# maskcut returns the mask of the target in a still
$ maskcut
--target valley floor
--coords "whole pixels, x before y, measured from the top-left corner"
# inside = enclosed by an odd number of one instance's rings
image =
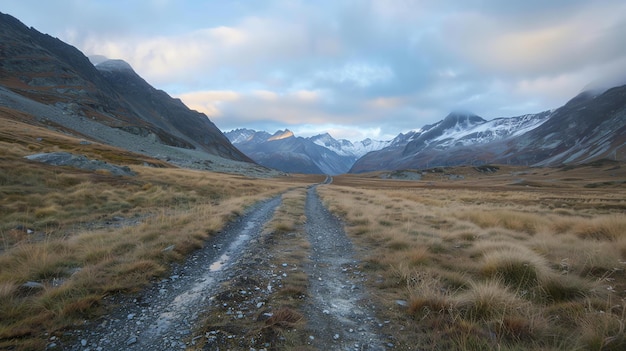
[[[565,192],[560,188],[527,189],[499,184],[496,175],[488,188],[459,187],[458,183],[443,181],[437,183],[385,181],[348,176],[338,177],[334,183],[311,187],[296,187],[283,194],[272,219],[245,227],[256,228],[248,246],[228,254],[234,261],[223,269],[224,277],[202,292],[206,307],[200,314],[194,306],[180,317],[196,316],[201,323],[195,328],[177,329],[177,337],[144,338],[137,332],[136,347],[158,349],[177,347],[190,349],[359,350],[434,350],[529,349],[564,350],[597,348],[617,351],[625,345],[624,330],[626,287],[626,229],[624,188],[618,187],[608,191],[591,187]],[[210,274],[204,270],[183,278],[201,282],[194,275]],[[246,222],[249,214],[241,218],[240,227]]]
[[[0,134],[0,146],[7,152],[0,160],[0,348],[20,350],[62,349],[79,350],[131,349],[334,350],[446,350],[521,349],[566,350],[587,349],[620,350],[625,349],[626,301],[626,167],[618,162],[604,161],[582,166],[554,168],[526,168],[499,166],[442,168],[420,171],[349,175],[328,178],[293,175],[267,179],[174,168],[167,163],[98,144],[80,144],[76,139],[17,124],[14,130],[23,142],[17,142],[13,133]],[[105,172],[44,165],[23,159],[23,155],[59,149],[130,167],[135,175],[118,177]]]

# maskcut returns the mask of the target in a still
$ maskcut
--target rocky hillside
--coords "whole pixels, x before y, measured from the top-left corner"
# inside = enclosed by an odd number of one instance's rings
[[[207,160],[213,156],[229,160],[248,162],[253,162],[233,146],[215,125],[205,115],[187,108],[180,100],[171,98],[167,93],[154,88],[135,73],[129,65],[122,61],[105,61],[96,67],[77,49],[57,39],[26,26],[16,19],[6,14],[0,14],[0,87],[0,101],[5,106],[33,114],[37,118],[32,122],[98,141],[109,143],[116,146],[127,147],[125,134],[145,140],[135,151],[149,153],[148,146],[155,143],[176,149],[189,150],[181,159],[192,158]],[[103,128],[114,128],[122,137],[105,139]]]
[[[547,121],[538,128],[532,130],[507,143],[508,149],[496,159],[501,162],[506,161],[516,164],[532,164],[540,166],[547,166],[565,164],[577,164],[586,163],[605,158],[613,160],[626,160],[626,85],[619,87],[615,87],[604,92],[583,92],[555,111]]]

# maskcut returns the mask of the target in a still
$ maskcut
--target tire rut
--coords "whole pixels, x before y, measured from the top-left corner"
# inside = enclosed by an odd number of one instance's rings
[[[322,203],[316,191],[317,186],[313,186],[307,191],[306,208],[306,222],[305,227],[311,246],[310,262],[305,270],[309,276],[310,285],[309,300],[304,307],[308,322],[308,327],[311,331],[310,345],[321,350],[383,350],[394,347],[392,343],[383,340],[389,337],[382,336],[383,324],[376,319],[374,309],[369,306],[362,282],[367,279],[364,273],[360,271],[360,263],[354,258],[355,254],[352,243],[345,233],[341,221],[329,212]],[[323,184],[329,184],[333,179],[329,177]]]
[[[251,241],[259,236],[266,222],[271,219],[274,211],[281,204],[281,197],[278,196],[256,205],[238,220],[228,225],[219,235],[209,240],[206,247],[193,254],[181,265],[174,267],[169,277],[162,280],[137,297],[133,298],[115,296],[108,298],[109,302],[121,306],[112,313],[94,322],[73,336],[80,341],[69,350],[165,350],[184,349],[188,346],[189,338],[201,313],[210,307],[212,294],[218,289],[221,282],[227,279],[235,268],[238,258]]]

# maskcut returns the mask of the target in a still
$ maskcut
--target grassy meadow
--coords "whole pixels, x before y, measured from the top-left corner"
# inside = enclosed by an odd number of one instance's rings
[[[371,293],[382,307],[382,318],[394,321],[399,325],[394,335],[407,349],[434,350],[626,350],[626,189],[617,182],[605,181],[603,176],[625,180],[624,170],[613,162],[574,169],[538,169],[527,171],[525,186],[519,186],[519,175],[515,169],[503,169],[491,175],[485,175],[469,167],[453,169],[465,174],[464,181],[452,181],[435,171],[417,183],[350,176],[336,177],[333,184],[320,187],[321,196],[333,212],[345,220],[347,232],[360,249],[365,268],[373,278],[369,282]],[[585,174],[592,174],[605,188],[587,185],[593,180]]]
[[[0,349],[44,349],[46,335],[53,335],[104,312],[103,297],[113,294],[137,292],[155,279],[167,273],[170,263],[181,260],[192,251],[203,246],[204,241],[255,202],[283,192],[299,184],[321,181],[323,177],[287,177],[268,180],[231,175],[174,168],[159,160],[98,144],[82,145],[79,139],[28,124],[27,115],[21,121],[2,117],[0,135],[0,286]],[[137,175],[133,177],[120,177],[99,171],[93,172],[67,167],[54,167],[24,160],[23,156],[36,152],[67,151],[130,167]],[[27,282],[39,283],[30,288],[23,286]]]

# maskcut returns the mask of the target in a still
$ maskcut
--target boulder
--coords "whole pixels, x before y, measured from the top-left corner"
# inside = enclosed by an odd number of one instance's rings
[[[96,170],[104,170],[108,171],[114,175],[121,176],[133,176],[136,174],[131,171],[129,167],[125,166],[118,166],[109,164],[103,161],[90,159],[83,155],[77,155],[66,152],[55,152],[51,153],[43,153],[30,155],[25,157],[26,159],[56,166],[68,166],[82,169],[95,171]]]

